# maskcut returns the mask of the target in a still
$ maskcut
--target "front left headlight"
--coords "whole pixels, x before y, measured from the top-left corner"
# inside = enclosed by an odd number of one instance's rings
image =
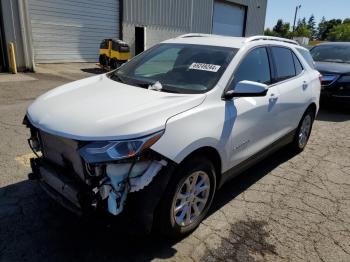
[[[100,141],[92,142],[86,145],[79,149],[79,152],[82,158],[88,163],[93,163],[106,162],[110,161],[119,160],[132,157],[138,154],[144,150],[150,147],[159,140],[162,135],[164,131],[159,132],[155,133],[148,136],[136,139],[129,140],[113,141]]]

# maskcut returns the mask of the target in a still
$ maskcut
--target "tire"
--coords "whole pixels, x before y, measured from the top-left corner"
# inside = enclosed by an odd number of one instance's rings
[[[111,59],[110,64],[111,69],[116,69],[120,66],[118,61],[115,59]]]
[[[302,152],[305,148],[308,142],[312,129],[315,114],[312,109],[308,109],[304,114],[299,124],[292,143],[291,144],[292,149],[297,153],[298,153]]]
[[[175,238],[178,238],[187,235],[195,229],[205,217],[211,205],[216,189],[216,179],[214,166],[210,160],[201,156],[197,156],[184,161],[173,174],[173,176],[169,182],[163,198],[158,208],[155,218],[155,226],[159,229],[161,234]],[[190,187],[192,180],[199,188],[196,189],[203,192],[194,193],[194,187]],[[209,185],[209,188],[205,189],[205,185]]]
[[[99,61],[100,65],[104,66],[104,67],[108,65],[108,60],[106,56],[104,55],[100,55],[99,57]]]

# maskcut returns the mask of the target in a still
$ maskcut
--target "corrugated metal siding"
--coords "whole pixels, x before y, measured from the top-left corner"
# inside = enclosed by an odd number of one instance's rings
[[[212,0],[193,0],[193,15],[191,18],[192,8],[192,0],[124,0],[124,13],[123,22],[130,24],[150,26],[159,26],[171,28],[175,28],[189,32],[210,32],[211,26]]]
[[[161,26],[165,28],[177,29],[181,31],[191,32],[212,33],[212,27],[213,5],[214,0],[131,0],[124,0],[124,15],[123,22],[132,25],[157,26]],[[226,0],[229,2],[242,5],[247,6],[247,13],[246,36],[254,35],[263,33],[265,21],[266,10],[267,4],[267,0]]]
[[[111,37],[115,38],[119,38],[119,0],[101,0],[97,1],[89,0],[80,0],[76,1],[64,0],[29,0],[29,10],[31,22],[32,34],[35,62],[40,63],[71,62],[93,62],[98,60],[99,45],[102,39]]]
[[[213,0],[193,0],[193,11],[192,28],[191,32],[200,33],[211,33],[212,26],[213,6]]]

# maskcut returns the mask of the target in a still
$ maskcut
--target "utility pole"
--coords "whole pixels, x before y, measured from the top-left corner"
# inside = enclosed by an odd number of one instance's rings
[[[301,8],[301,5],[297,5],[299,6],[296,6],[294,19],[293,28],[293,33],[295,31],[295,27],[298,10]]]

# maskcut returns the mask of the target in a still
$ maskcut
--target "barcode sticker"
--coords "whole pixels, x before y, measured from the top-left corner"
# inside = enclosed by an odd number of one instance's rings
[[[222,66],[212,64],[200,63],[192,63],[189,68],[189,69],[198,70],[208,71],[213,72],[217,72],[220,68]]]

